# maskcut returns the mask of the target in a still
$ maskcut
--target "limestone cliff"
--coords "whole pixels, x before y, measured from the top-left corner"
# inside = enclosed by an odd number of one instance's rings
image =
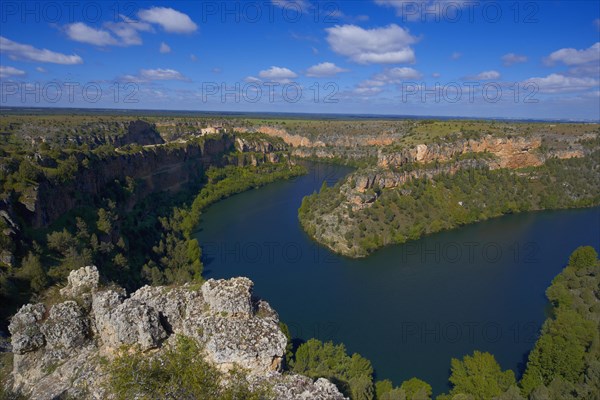
[[[160,138],[155,136],[155,130],[143,121],[131,122],[129,130],[136,133],[127,140],[134,140],[138,143],[150,143],[141,150],[131,153],[118,150],[114,155],[91,161],[87,167],[81,167],[68,182],[62,182],[52,179],[44,178],[20,194],[20,201],[16,204],[18,212],[27,223],[35,228],[48,226],[64,213],[84,203],[91,197],[101,196],[107,185],[130,178],[136,181],[136,197],[131,199],[132,203],[153,192],[165,190],[175,192],[188,183],[201,178],[205,170],[211,166],[223,166],[228,164],[243,165],[257,165],[270,162],[280,162],[288,157],[285,143],[272,143],[266,140],[247,139],[242,135],[230,135],[226,134],[169,144],[156,143]]]
[[[378,155],[378,166],[383,168],[398,167],[411,163],[447,162],[456,157],[469,153],[487,153],[496,156],[496,163],[491,164],[490,168],[519,168],[542,165],[547,157],[569,158],[584,156],[584,149],[579,143],[573,142],[568,150],[550,149],[552,151],[545,153],[541,151],[542,141],[542,136],[516,137],[497,137],[486,135],[478,139],[463,139],[450,143],[419,144],[411,148],[395,152],[389,152],[380,151]]]
[[[129,144],[148,145],[153,145],[166,143],[160,135],[155,126],[144,121],[140,120],[136,120],[129,123],[125,134],[117,137],[111,138],[110,143],[118,147],[124,146]]]
[[[453,163],[442,164],[430,167],[404,171],[393,171],[386,169],[364,169],[350,175],[340,189],[345,196],[354,211],[367,207],[377,199],[377,194],[374,192],[369,192],[369,189],[388,189],[400,187],[411,180],[414,179],[426,178],[430,179],[442,174],[447,174],[452,175],[461,169],[480,168],[485,168],[490,166],[486,160],[461,160]]]
[[[282,156],[290,159],[287,153],[288,147],[283,141],[268,140],[261,138],[257,138],[247,137],[242,134],[238,134],[235,138],[235,148],[241,156],[238,159],[238,164],[243,165],[251,165],[255,166],[266,162],[275,163],[282,161]]]
[[[199,287],[188,285],[180,287],[144,287],[128,296],[119,288],[101,286],[98,272],[95,267],[87,267],[70,273],[67,286],[60,291],[61,299],[53,305],[27,304],[12,318],[9,328],[14,356],[14,366],[9,382],[13,389],[35,399],[51,399],[64,395],[85,399],[112,398],[104,383],[107,378],[100,362],[101,358],[111,359],[121,346],[138,346],[139,351],[153,353],[162,351],[179,334],[195,339],[205,350],[205,359],[225,371],[235,366],[245,369],[249,374],[249,385],[254,382],[268,383],[275,399],[344,399],[336,387],[325,379],[314,381],[304,376],[281,374],[281,364],[288,341],[280,329],[278,314],[265,302],[252,296],[253,283],[248,278],[236,278],[228,280],[210,280]]]
[[[563,159],[583,157],[592,152],[594,148],[584,146],[580,141],[595,137],[594,135],[571,138],[561,138],[563,146],[543,146],[543,137],[535,135],[527,137],[496,137],[487,135],[479,139],[463,139],[452,143],[420,144],[410,148],[397,151],[379,150],[378,155],[377,168],[359,170],[347,179],[355,182],[356,191],[362,193],[371,188],[377,187],[381,189],[401,186],[410,179],[426,177],[431,178],[440,174],[454,174],[460,169],[485,167],[493,170],[502,168],[515,169],[540,166],[547,160],[553,158]],[[476,159],[460,159],[470,155]],[[407,170],[401,170],[406,166],[413,166]]]
[[[21,203],[24,207],[20,211],[26,221],[35,228],[46,226],[71,209],[77,206],[87,197],[101,195],[107,185],[117,180],[123,181],[127,176],[141,183],[136,194],[141,197],[158,190],[177,190],[186,183],[201,176],[203,169],[211,165],[223,165],[222,155],[233,147],[233,138],[225,135],[221,137],[208,139],[201,143],[193,142],[177,146],[153,146],[131,154],[117,154],[95,161],[87,168],[80,168],[72,179],[65,183],[46,178],[41,180],[26,193],[21,195]]]
[[[310,148],[317,147],[324,147],[325,143],[318,140],[314,141],[307,137],[297,134],[292,134],[288,133],[285,129],[280,129],[266,126],[262,126],[257,129],[258,132],[263,133],[267,135],[280,138],[284,140],[288,144],[294,147],[306,147]]]
[[[549,208],[586,206],[597,203],[597,168],[598,134],[586,134],[576,136],[541,136],[533,134],[523,137],[498,137],[486,135],[477,139],[459,139],[454,141],[418,145],[405,149],[384,148],[379,151],[377,165],[359,168],[330,190],[314,195],[304,203],[299,217],[303,227],[315,240],[336,252],[353,257],[365,256],[374,249],[390,243],[401,243],[411,238],[420,237],[423,233],[413,234],[412,229],[430,233],[439,231],[440,224],[446,224],[445,229],[487,218],[521,210],[535,210]],[[522,180],[520,190],[521,198],[509,201],[511,191],[505,191],[502,198],[486,199],[484,195],[472,204],[465,204],[472,196],[465,196],[455,201],[458,216],[465,210],[479,210],[459,223],[447,222],[452,216],[450,210],[436,220],[428,217],[435,214],[436,209],[427,210],[424,215],[403,212],[415,199],[405,185],[411,180],[424,178],[436,185],[436,177],[454,175],[462,171],[478,172],[498,170],[499,175],[508,170],[517,170],[510,173],[514,178]],[[489,204],[504,198],[502,205],[496,205],[496,210],[488,216]],[[561,188],[558,194],[551,188]],[[522,200],[520,208],[513,206]],[[583,171],[576,165],[585,165]],[[416,200],[425,203],[428,198]]]

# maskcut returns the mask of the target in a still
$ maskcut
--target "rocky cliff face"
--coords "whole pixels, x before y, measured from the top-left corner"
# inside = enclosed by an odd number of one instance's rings
[[[47,226],[63,214],[79,205],[83,198],[101,195],[107,185],[112,184],[115,180],[122,181],[127,177],[137,180],[136,198],[142,198],[152,192],[165,190],[175,192],[188,183],[201,177],[204,170],[211,166],[223,166],[227,164],[246,165],[257,165],[269,162],[273,163],[282,161],[287,156],[285,143],[274,143],[264,140],[252,140],[242,137],[224,134],[219,137],[205,138],[203,142],[192,141],[180,143],[176,146],[160,145],[162,141],[152,126],[142,121],[131,122],[129,129],[135,133],[128,137],[127,141],[133,140],[137,143],[149,143],[144,150],[131,154],[121,154],[95,161],[87,168],[80,168],[73,179],[66,183],[45,179],[21,194],[20,213],[28,223],[35,228]],[[238,157],[223,157],[225,155],[236,151]]]
[[[144,121],[139,120],[129,122],[125,135],[116,137],[111,140],[111,144],[112,144],[118,147],[130,144],[151,145],[163,144],[165,142],[156,129],[155,126]]]
[[[146,286],[128,296],[119,288],[104,288],[100,286],[98,270],[94,267],[87,267],[70,273],[68,285],[61,290],[62,299],[54,305],[30,304],[23,306],[11,320],[9,328],[14,356],[14,365],[11,380],[12,388],[36,399],[52,399],[62,395],[93,399],[111,398],[103,384],[106,378],[100,363],[101,356],[110,359],[121,346],[138,346],[140,351],[159,352],[179,334],[195,339],[205,350],[205,358],[222,370],[228,370],[235,366],[245,368],[250,374],[250,381],[266,382],[272,389],[276,399],[340,399],[344,398],[333,384],[324,379],[314,382],[308,378],[296,375],[282,375],[280,371],[287,341],[280,329],[278,315],[267,303],[252,296],[253,283],[248,278],[236,278],[228,280],[209,280],[199,288],[188,285],[174,288]]]
[[[266,162],[275,163],[282,161],[282,157],[289,159],[287,152],[289,147],[283,142],[273,142],[258,138],[250,138],[240,135],[235,138],[235,149],[243,155],[238,160],[238,164],[243,165],[251,165],[255,166]]]
[[[379,151],[377,166],[384,168],[400,167],[412,163],[419,163],[426,164],[434,161],[443,162],[450,161],[454,158],[469,153],[488,153],[496,157],[496,162],[490,164],[490,168],[521,168],[541,165],[549,157],[568,158],[585,156],[583,146],[572,142],[571,149],[550,151],[546,152],[539,151],[542,144],[542,136],[520,137],[496,137],[487,135],[479,139],[462,139],[452,143],[436,144],[419,144],[412,148],[396,152]]]
[[[80,168],[73,179],[66,183],[61,183],[46,179],[41,181],[38,185],[22,196],[21,202],[26,210],[21,212],[30,225],[36,228],[47,226],[64,213],[77,206],[83,197],[101,195],[106,186],[117,180],[123,181],[127,176],[139,181],[143,184],[138,186],[136,195],[141,198],[150,193],[160,190],[168,190],[177,191],[180,187],[202,175],[204,169],[211,165],[221,165],[225,162],[222,158],[223,153],[230,150],[233,145],[233,137],[224,136],[220,138],[208,139],[202,144],[191,142],[178,147],[160,146],[151,147],[133,154],[121,154],[97,161],[88,168]]]
[[[399,172],[383,169],[361,170],[350,175],[340,189],[345,195],[348,202],[354,211],[370,206],[377,198],[376,193],[368,193],[369,189],[387,189],[399,187],[413,179],[427,178],[431,179],[438,175],[445,174],[453,175],[458,171],[463,169],[484,168],[490,167],[488,162],[483,160],[463,160],[453,163],[443,164],[431,167]]]
[[[310,148],[317,147],[324,147],[325,143],[321,141],[313,141],[310,139],[301,135],[293,134],[288,133],[285,129],[279,129],[271,127],[266,126],[262,126],[257,129],[258,132],[263,133],[267,135],[280,138],[284,140],[288,144],[294,147],[306,147]]]
[[[364,202],[365,198],[361,195],[357,196],[353,192],[363,193],[369,189],[376,188],[393,188],[401,186],[412,178],[432,178],[440,174],[453,174],[462,169],[475,168],[488,168],[492,170],[503,168],[514,169],[539,166],[552,157],[562,159],[583,157],[592,150],[586,149],[581,143],[571,139],[564,140],[566,145],[561,147],[542,149],[543,141],[540,136],[528,137],[495,137],[488,135],[481,139],[473,140],[460,140],[453,143],[424,145],[420,144],[412,148],[394,152],[379,150],[378,155],[377,168],[359,170],[346,179],[355,183],[353,190],[347,190],[349,198],[355,207],[362,208],[373,201]],[[460,157],[468,154],[479,155],[479,158],[461,160]],[[402,170],[406,165],[413,165],[414,169]],[[435,163],[438,165],[426,165]]]

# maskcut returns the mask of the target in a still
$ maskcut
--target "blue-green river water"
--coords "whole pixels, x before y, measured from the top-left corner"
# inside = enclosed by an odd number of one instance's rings
[[[520,376],[527,355],[545,318],[548,305],[544,293],[554,277],[563,269],[571,252],[580,245],[592,245],[598,250],[600,242],[600,208],[529,213],[506,216],[434,235],[402,245],[389,246],[366,258],[356,260],[337,256],[310,240],[298,224],[297,211],[303,197],[319,189],[324,179],[332,184],[349,172],[348,168],[311,163],[310,173],[292,180],[276,183],[231,197],[212,206],[203,214],[197,237],[202,245],[205,274],[208,278],[227,278],[245,275],[255,282],[255,294],[271,304],[290,328],[292,336],[306,340],[312,337],[344,343],[350,352],[357,352],[371,360],[376,371],[376,379],[391,379],[396,385],[414,376],[429,382],[437,394],[446,391],[451,359],[479,350],[491,352],[505,369],[511,368]]]

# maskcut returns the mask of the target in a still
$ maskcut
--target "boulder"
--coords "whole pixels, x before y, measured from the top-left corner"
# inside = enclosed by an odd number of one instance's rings
[[[121,303],[121,297],[117,292],[111,290],[97,294],[94,298],[92,308],[94,313],[96,329],[105,345],[115,349],[123,345],[139,345],[143,351],[158,347],[161,341],[167,337],[167,333],[161,324],[158,312],[153,308],[136,299],[127,299]]]
[[[83,346],[89,335],[89,323],[87,318],[83,313],[79,305],[74,301],[68,301],[54,305],[51,309],[48,317],[41,326],[40,330],[44,334],[48,348],[74,349]]]
[[[227,280],[217,280],[211,279],[204,283],[202,287],[202,293],[205,301],[212,312],[225,314],[235,314],[248,317],[253,314],[252,295],[253,282],[247,278],[240,277]]]
[[[157,287],[145,286],[135,292],[131,295],[131,299],[137,300],[145,304],[158,311],[161,322],[168,333],[181,332],[184,328],[184,320],[188,319],[192,320],[197,319],[200,314],[204,312],[204,304],[200,290],[189,289],[189,284],[183,287],[167,289],[163,287]]]
[[[36,350],[44,346],[45,342],[44,336],[40,329],[40,322],[43,318],[46,310],[44,304],[27,304],[22,307],[11,319],[9,327],[9,331],[12,337],[11,339],[13,352],[17,354],[22,354]]]
[[[84,293],[93,292],[97,290],[99,283],[99,273],[96,266],[87,266],[77,270],[71,271],[68,277],[68,285],[60,290],[61,295],[68,297],[76,297],[80,296]]]
[[[337,388],[334,384],[323,378],[320,378],[315,381],[308,377],[294,374],[279,376],[275,375],[271,377],[268,385],[272,387],[272,393],[277,400],[348,400]]]
[[[225,369],[235,364],[256,373],[262,373],[280,370],[287,343],[287,338],[279,328],[278,324],[271,319],[253,318],[238,318],[224,317],[217,314],[203,318],[200,329],[205,349],[211,360]]]

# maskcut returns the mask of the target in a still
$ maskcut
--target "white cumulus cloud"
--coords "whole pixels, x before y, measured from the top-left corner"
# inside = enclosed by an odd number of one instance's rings
[[[409,81],[422,78],[422,74],[413,68],[405,67],[386,68],[383,72],[376,74],[369,79],[360,82],[353,91],[356,94],[369,96],[381,93],[386,85],[397,85],[403,82]]]
[[[184,76],[184,75],[177,71],[172,69],[142,69],[140,72],[140,77],[144,79],[151,80],[190,80]]]
[[[548,65],[552,65],[558,62],[568,65],[577,65],[592,62],[600,62],[600,42],[598,42],[586,49],[579,50],[572,48],[562,48],[550,54],[545,60]]]
[[[29,61],[51,63],[68,65],[75,64],[79,64],[83,63],[83,60],[78,54],[68,55],[56,52],[46,49],[39,49],[27,44],[18,43],[1,36],[0,37],[0,53],[6,54],[10,59],[19,59]]]
[[[541,93],[553,93],[576,92],[596,88],[600,85],[600,80],[589,77],[573,77],[560,74],[551,74],[545,77],[537,77],[531,78],[525,83],[534,83]]]
[[[26,72],[22,70],[9,66],[0,66],[0,78],[5,78],[17,76],[25,76]]]
[[[338,25],[326,29],[328,35],[327,40],[330,46],[334,52],[348,57],[353,61],[362,64],[385,63],[411,63],[415,62],[415,55],[410,45],[416,42],[417,38],[411,35],[408,31],[395,24],[384,27],[371,29],[364,29],[355,25]]]
[[[590,63],[571,67],[566,73],[571,76],[588,77],[600,77],[600,63]]]
[[[528,61],[528,57],[523,55],[519,55],[514,53],[510,53],[503,55],[501,59],[502,59],[504,65],[507,66],[511,66],[518,63],[523,63]]]
[[[123,20],[117,22],[111,21],[103,23],[103,28],[95,28],[80,22],[65,25],[63,28],[68,38],[74,41],[90,44],[102,47],[109,46],[121,46],[125,47],[133,45],[141,45],[142,41],[139,32],[152,32],[154,28],[149,24],[144,22],[132,20],[123,15],[118,16]]]
[[[172,52],[170,46],[165,43],[166,42],[161,42],[161,44],[159,48],[159,52],[164,54]]]
[[[141,82],[139,83],[154,81],[165,81],[169,80],[184,81],[190,81],[190,79],[178,71],[171,69],[163,69],[159,68],[157,69],[141,69],[137,75],[126,75],[121,78],[120,77],[120,81],[133,82]]]
[[[329,77],[337,75],[339,73],[346,72],[347,70],[337,66],[333,63],[329,62],[325,62],[309,67],[306,72],[306,76],[311,77]]]
[[[284,83],[290,82],[290,80],[296,78],[298,75],[290,69],[283,67],[272,66],[269,69],[260,71],[258,75],[260,78],[272,81]]]
[[[418,79],[422,77],[422,74],[416,70],[412,68],[404,67],[394,67],[396,68],[387,69],[381,73],[378,74],[373,77],[374,80],[380,81],[388,83],[399,83],[405,80]]]
[[[120,43],[122,46],[137,45],[142,45],[142,40],[138,32],[153,32],[153,28],[150,24],[140,21],[133,20],[123,15],[118,15],[123,21],[114,22],[112,21],[104,23],[103,26],[110,31],[120,39]]]
[[[490,71],[484,71],[478,74],[473,76],[469,76],[468,79],[477,80],[488,80],[499,79],[501,75],[498,71],[492,70],[488,70]]]
[[[353,91],[353,93],[363,96],[373,96],[378,94],[382,92],[384,90],[380,87],[376,87],[365,85],[359,84]]]
[[[149,9],[140,10],[138,13],[138,17],[143,21],[160,25],[166,32],[177,33],[191,33],[196,31],[198,27],[188,15],[168,7],[153,7]]]
[[[117,45],[120,43],[107,31],[93,28],[81,22],[65,25],[65,32],[70,39],[76,41],[103,47],[110,45]]]

